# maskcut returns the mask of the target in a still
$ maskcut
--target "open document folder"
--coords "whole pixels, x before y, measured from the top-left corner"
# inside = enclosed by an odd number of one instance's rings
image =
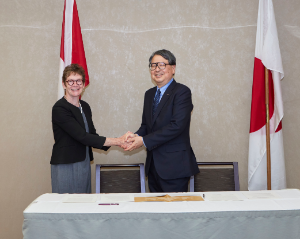
[[[146,197],[135,197],[134,200],[136,202],[147,202],[151,201],[164,202],[183,201],[204,201],[204,199],[200,196],[171,196],[167,194],[162,196]]]

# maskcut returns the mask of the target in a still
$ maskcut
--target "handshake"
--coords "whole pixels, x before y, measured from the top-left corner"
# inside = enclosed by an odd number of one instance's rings
[[[143,146],[143,141],[142,137],[129,131],[122,136],[118,138],[118,142],[119,140],[118,146],[122,148],[126,151],[132,151],[142,146]]]

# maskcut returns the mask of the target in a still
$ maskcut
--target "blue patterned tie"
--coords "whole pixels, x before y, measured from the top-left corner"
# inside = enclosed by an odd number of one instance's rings
[[[161,92],[159,88],[156,93],[156,95],[154,99],[153,106],[152,116],[154,116],[155,113],[158,105],[159,103]]]

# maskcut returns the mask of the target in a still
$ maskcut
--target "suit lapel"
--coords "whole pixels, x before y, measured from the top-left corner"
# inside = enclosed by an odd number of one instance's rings
[[[155,121],[160,112],[163,108],[165,104],[168,100],[171,95],[172,95],[174,87],[176,86],[176,82],[174,78],[173,81],[169,86],[163,95],[163,96],[158,105],[154,116],[153,116],[151,128],[152,128]],[[151,110],[151,116],[152,114],[152,108]],[[153,97],[154,99],[154,96]]]
[[[145,111],[148,112],[150,112],[149,118],[150,116],[152,120],[153,103],[154,99],[157,89],[157,87],[153,87],[149,93],[148,102],[147,101],[147,106],[149,110]]]
[[[80,109],[79,109],[75,106],[76,107],[72,109],[72,111],[76,119],[85,130],[85,127],[82,114],[81,113]]]
[[[85,129],[84,120],[83,122],[83,117],[79,108],[75,106],[70,103],[65,99],[64,99],[66,104],[67,104],[73,114],[75,118],[84,129]]]

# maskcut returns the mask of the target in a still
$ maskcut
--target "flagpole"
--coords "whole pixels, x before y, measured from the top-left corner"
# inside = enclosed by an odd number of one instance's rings
[[[269,73],[267,68],[265,66],[265,96],[266,114],[266,147],[267,165],[267,189],[270,190],[271,190],[271,164],[270,145],[270,134],[269,115]]]

